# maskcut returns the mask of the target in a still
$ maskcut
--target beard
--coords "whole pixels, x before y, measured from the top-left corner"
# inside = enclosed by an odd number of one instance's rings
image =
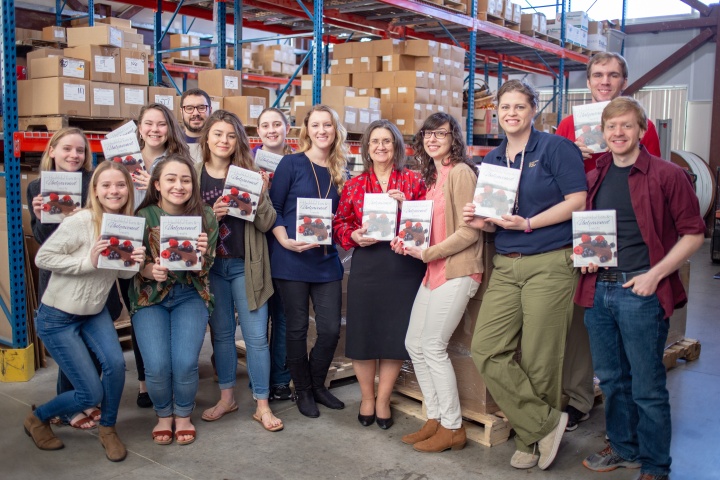
[[[193,127],[192,126],[192,125],[183,118],[183,124],[186,130],[189,132],[197,134],[201,132],[202,130],[203,125],[197,128]],[[201,117],[191,117],[191,122],[193,119],[202,120]]]

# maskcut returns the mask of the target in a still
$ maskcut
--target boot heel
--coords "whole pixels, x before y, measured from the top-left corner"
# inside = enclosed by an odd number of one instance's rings
[[[451,446],[451,450],[455,451],[456,450],[462,450],[465,446],[466,445],[464,442],[463,444]]]

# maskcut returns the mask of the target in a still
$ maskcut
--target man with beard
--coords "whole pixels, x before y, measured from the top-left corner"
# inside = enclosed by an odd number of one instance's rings
[[[204,91],[200,89],[189,89],[184,92],[181,99],[182,124],[186,142],[190,150],[191,156],[196,163],[201,161],[200,145],[197,143],[199,139],[201,131],[207,119],[212,112],[210,96]]]

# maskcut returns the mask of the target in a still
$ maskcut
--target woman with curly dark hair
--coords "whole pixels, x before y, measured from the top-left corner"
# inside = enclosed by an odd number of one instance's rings
[[[432,452],[463,448],[467,439],[462,422],[457,384],[453,368],[447,353],[448,343],[462,316],[468,302],[477,292],[482,277],[482,232],[466,225],[462,217],[462,207],[472,199],[476,182],[476,168],[466,155],[466,147],[460,125],[455,118],[444,113],[436,113],[427,118],[415,138],[415,156],[421,166],[421,171],[428,188],[426,199],[433,201],[433,209],[429,248],[423,250],[419,247],[398,242],[395,251],[421,260],[427,264],[427,269],[414,301],[405,342],[427,407],[428,422],[417,432],[402,437],[403,443],[412,444],[417,451]]]

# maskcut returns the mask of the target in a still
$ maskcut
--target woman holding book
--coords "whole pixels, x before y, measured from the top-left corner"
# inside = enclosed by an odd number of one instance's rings
[[[49,419],[93,408],[100,403],[99,438],[110,461],[122,461],[126,456],[126,449],[116,433],[115,425],[125,379],[125,362],[112,320],[105,305],[110,291],[119,276],[130,277],[135,272],[97,268],[99,256],[111,243],[99,238],[103,213],[133,215],[133,199],[130,194],[131,178],[124,168],[112,162],[103,162],[92,176],[87,207],[67,217],[39,250],[36,257],[38,267],[53,272],[43,296],[36,318],[38,335],[53,358],[72,383],[74,389],[66,391],[29,413],[24,422],[25,431],[41,450],[55,450],[63,448],[63,442],[53,434]],[[131,252],[131,259],[141,264],[144,260],[144,246]],[[93,355],[99,360],[102,370],[102,378],[98,376],[93,365]]]
[[[40,165],[40,172],[81,172],[82,178],[81,207],[85,206],[88,194],[93,167],[92,162],[92,153],[89,143],[82,130],[74,127],[65,127],[56,132],[51,138],[41,158]],[[41,223],[43,200],[41,193],[41,179],[36,179],[29,184],[26,192],[32,231],[35,240],[41,245],[58,229],[59,223]],[[100,419],[100,411],[96,408],[89,408],[82,412],[77,412],[61,419],[74,428],[85,429],[93,428]],[[122,306],[116,289],[111,289],[106,304],[112,318],[117,320],[122,310]],[[40,268],[38,282],[38,300],[42,299],[51,275],[50,271]],[[66,391],[73,390],[73,386],[60,368],[58,372],[57,389],[58,395]],[[100,364],[95,356],[91,355],[99,376],[102,370]]]
[[[521,170],[513,211],[499,219],[474,217],[475,207],[471,202],[464,209],[464,220],[473,227],[487,231],[496,231],[494,265],[487,290],[484,295],[472,342],[472,356],[492,395],[516,431],[516,451],[510,462],[514,468],[548,467],[554,459],[568,419],[561,406],[563,360],[567,335],[573,315],[573,295],[578,281],[577,272],[573,265],[571,219],[572,212],[584,209],[587,188],[580,149],[567,139],[537,131],[532,126],[538,103],[537,92],[529,85],[516,79],[503,84],[497,95],[499,121],[507,138],[484,158],[485,163]],[[514,358],[519,345],[523,360],[518,364]]]
[[[331,218],[325,221],[319,220],[313,226],[323,237],[328,238],[331,219],[336,209],[346,177],[347,149],[345,145],[346,131],[339,121],[337,113],[326,105],[315,105],[304,118],[300,134],[300,153],[284,156],[277,168],[269,193],[278,217],[273,230],[275,239],[271,257],[271,269],[273,278],[279,286],[287,319],[287,361],[296,392],[298,409],[303,415],[314,418],[320,415],[316,402],[333,409],[343,409],[345,404],[331,394],[324,384],[339,338],[341,315],[343,269],[334,245],[318,245],[318,236],[304,236],[297,238],[298,218],[298,199],[308,199],[320,204],[319,199],[329,200],[330,206],[319,216]],[[309,303],[312,299],[318,338],[308,356],[307,335],[309,324]]]
[[[189,156],[169,155],[156,164],[149,182],[147,195],[135,214],[146,219],[144,242],[146,249],[145,265],[135,277],[134,288],[130,290],[130,308],[137,341],[144,359],[148,391],[158,417],[158,422],[152,433],[154,442],[161,445],[171,444],[174,435],[179,445],[194,443],[196,432],[190,418],[194,407],[198,384],[198,361],[214,299],[209,288],[209,272],[213,264],[218,233],[218,224],[212,209],[202,203],[193,162]],[[160,233],[160,217],[201,217],[202,227],[195,248],[200,254],[201,270],[170,270],[161,264]]]
[[[389,244],[367,236],[367,226],[363,224],[364,194],[383,193],[397,202],[399,212],[404,201],[421,200],[425,198],[426,188],[422,177],[417,173],[405,168],[405,147],[402,136],[395,125],[386,120],[377,120],[369,125],[361,140],[361,153],[364,171],[345,183],[333,224],[334,240],[346,250],[354,248],[351,272],[348,283],[347,323],[345,355],[352,359],[362,398],[357,420],[365,427],[377,421],[379,428],[386,429],[393,425],[390,407],[390,397],[404,360],[409,359],[404,343],[414,299],[425,271],[424,263],[412,257],[395,255]],[[379,377],[377,395],[375,391],[376,373]]]
[[[273,288],[274,292],[268,301],[268,310],[270,321],[270,353],[271,357],[270,380],[270,400],[291,400],[292,394],[290,387],[291,376],[286,363],[286,319],[278,285],[273,280]],[[269,107],[262,111],[258,118],[257,132],[262,144],[253,148],[252,152],[257,161],[259,151],[280,157],[293,153],[293,149],[286,143],[286,136],[289,130],[289,124],[285,115],[280,109]],[[272,233],[268,233],[268,247],[272,246]],[[270,181],[275,174],[270,173]]]
[[[270,355],[267,336],[267,302],[273,291],[270,273],[270,262],[265,233],[272,229],[276,216],[267,192],[268,173],[262,172],[263,184],[254,219],[250,222],[228,214],[229,204],[223,200],[223,190],[230,165],[255,171],[247,137],[241,121],[235,114],[219,109],[208,118],[201,133],[200,142],[202,162],[195,164],[202,200],[214,210],[221,233],[216,249],[216,259],[210,271],[210,290],[216,300],[210,323],[213,333],[213,346],[221,396],[217,404],[203,413],[202,418],[206,421],[216,421],[226,414],[239,410],[233,394],[236,380],[237,352],[235,342],[236,321],[235,316],[236,310],[246,348],[248,371],[257,408],[253,416],[266,430],[277,431],[283,428],[282,421],[274,416],[269,406]]]
[[[421,260],[428,266],[414,301],[405,342],[427,409],[428,420],[420,431],[403,436],[402,441],[422,452],[437,452],[465,447],[466,437],[461,417],[459,397],[455,375],[447,350],[449,340],[460,321],[468,303],[478,290],[482,275],[482,236],[478,230],[469,227],[462,221],[462,206],[472,200],[477,178],[475,166],[467,156],[462,130],[456,119],[446,113],[437,113],[428,117],[415,137],[414,147],[415,155],[421,166],[421,174],[428,188],[426,198],[433,201],[433,208],[429,247],[423,250],[418,246],[398,240],[395,244],[395,251]]]

